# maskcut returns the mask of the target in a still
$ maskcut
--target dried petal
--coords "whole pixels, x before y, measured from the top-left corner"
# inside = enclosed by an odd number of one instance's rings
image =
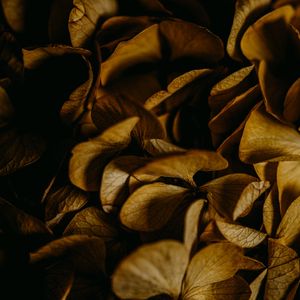
[[[231,224],[226,222],[220,221],[216,221],[216,223],[220,231],[224,236],[227,240],[243,248],[253,248],[255,247],[264,241],[267,236],[267,234],[261,232],[254,229],[236,224]]]
[[[89,207],[77,213],[74,217],[70,222],[64,231],[64,235],[75,235],[80,234],[84,235],[100,237],[105,241],[111,240],[117,236],[117,229],[113,225],[108,219],[106,215],[97,208],[95,207]]]
[[[248,202],[248,209],[252,208],[251,207],[251,203],[255,202],[255,197],[250,199],[251,201],[246,201],[248,194],[247,189],[244,194],[244,190],[249,184],[258,182],[256,178],[252,176],[245,174],[241,174],[237,173],[235,174],[231,174],[220,177],[209,182],[202,186],[200,189],[208,193],[207,197],[209,201],[218,212],[220,214],[230,219],[237,217],[239,210],[245,210],[240,207],[236,208],[237,205],[242,205],[243,202]],[[238,204],[240,200],[242,204]],[[236,212],[234,214],[235,208]],[[250,190],[252,189],[250,186]]]
[[[233,22],[229,38],[228,37],[227,50],[228,54],[234,59],[239,60],[241,59],[240,41],[244,31],[246,27],[245,25],[249,25],[249,21],[252,21],[260,16],[271,4],[271,0],[252,0],[248,1],[244,0],[237,0],[235,8],[235,13]]]
[[[129,197],[123,206],[120,214],[121,222],[129,228],[140,231],[153,231],[159,229],[165,225],[171,217],[179,204],[183,202],[190,192],[188,189],[173,185],[157,182],[140,187],[132,194]]]
[[[300,161],[291,162],[285,161],[281,161],[283,162],[279,162],[277,170],[277,181],[279,201],[281,214],[284,215],[286,211],[289,206],[296,198],[300,196],[300,185],[298,179],[300,175]]]
[[[184,246],[184,245],[174,241],[162,241],[156,243],[142,246],[122,261],[113,275],[112,283],[113,289],[117,296],[124,299],[145,299],[162,294],[166,294],[177,299],[181,291],[181,285],[188,262],[188,252]]]
[[[198,234],[199,223],[205,204],[205,200],[200,199],[190,205],[187,211],[185,216],[184,231],[184,243],[190,253],[197,242]]]
[[[265,289],[264,299],[286,299],[285,297],[291,286],[300,275],[299,257],[295,251],[275,241],[276,240],[269,239],[269,245],[268,249],[269,257],[269,264]]]
[[[145,165],[145,166],[137,170],[134,175],[138,180],[143,181],[143,175],[151,175],[153,180],[162,176],[166,177],[179,178],[184,180],[193,186],[195,186],[195,183],[193,177],[197,171],[215,171],[225,169],[227,166],[227,162],[221,155],[217,153],[204,150],[191,150],[184,153],[176,154],[170,154],[163,157],[159,157]]]
[[[189,265],[184,283],[183,289],[183,293],[184,297],[188,298],[190,293],[193,293],[194,289],[202,288],[208,285],[222,281],[230,278],[235,275],[239,268],[239,263],[243,257],[242,253],[241,248],[229,243],[215,243],[217,244],[212,244],[200,250],[192,259]]]
[[[73,155],[70,161],[69,172],[70,179],[73,184],[86,191],[93,191],[98,190],[100,183],[102,169],[107,162],[107,159],[112,157],[114,154],[127,147],[131,140],[131,133],[133,129],[138,121],[138,117],[131,117],[109,128],[97,137],[88,141],[81,143],[74,147],[73,152],[72,150]]]
[[[149,159],[143,157],[133,156],[121,156],[109,162],[104,169],[101,183],[100,192],[100,198],[103,209],[106,213],[113,212],[119,209],[122,205],[128,196],[128,185],[129,178],[135,170],[147,163]]]
[[[282,219],[282,220],[277,230],[276,235],[278,237],[278,241],[284,245],[291,247],[296,243],[299,236],[300,230],[300,197],[299,197],[291,203]]]
[[[98,1],[92,0],[73,0],[73,8],[70,13],[69,20],[69,28],[72,45],[76,47],[80,47],[85,46],[94,33],[96,29],[99,19],[109,17],[116,14],[118,8],[117,1],[113,0],[102,0]]]
[[[263,107],[260,107],[251,113],[249,118],[246,123],[240,145],[239,154],[242,161],[249,163],[254,163],[266,161],[297,160],[300,160],[300,134],[292,127],[281,123],[273,117],[268,114],[264,111]]]

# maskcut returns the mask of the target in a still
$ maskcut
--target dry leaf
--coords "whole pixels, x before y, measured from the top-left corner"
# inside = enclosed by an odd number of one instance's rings
[[[69,260],[63,260],[65,261],[60,261],[51,266],[47,268],[44,280],[44,287],[45,285],[44,294],[44,299],[49,300],[57,299],[58,300],[64,300],[68,299],[68,295],[70,294],[74,280],[74,272],[72,264]]]
[[[185,281],[183,287],[183,298],[189,298],[192,296],[195,289],[199,289],[211,284],[229,279],[235,275],[239,268],[239,263],[242,258],[242,253],[241,248],[229,243],[215,243],[217,244],[212,244],[198,251],[192,259],[187,270]]]
[[[233,276],[232,278],[222,281],[214,283],[195,289],[182,299],[191,300],[212,300],[210,299],[219,300],[223,300],[225,296],[227,300],[248,300],[251,292],[248,284],[242,277],[238,276]]]
[[[47,224],[53,226],[57,225],[66,214],[76,211],[82,208],[88,201],[88,195],[82,191],[71,185],[66,185],[56,190],[49,192],[44,200],[45,208],[45,217]]]
[[[149,154],[153,156],[158,156],[173,153],[173,154],[178,153],[184,152],[187,150],[180,147],[161,139],[147,139],[149,140],[144,140],[143,145],[144,150],[146,150]]]
[[[281,215],[284,215],[286,211],[289,206],[300,194],[300,185],[298,180],[300,173],[300,161],[291,162],[287,161],[279,162],[277,170],[277,181],[279,201],[280,207]]]
[[[247,25],[255,19],[256,19],[263,13],[264,13],[271,3],[271,0],[252,0],[248,1],[242,0],[238,0],[235,5],[235,13],[231,30],[227,45],[227,52],[232,58],[240,61],[242,57],[240,48],[240,44],[241,38]]]
[[[156,183],[148,184],[139,188],[131,194],[121,209],[120,216],[121,222],[126,226],[131,229],[139,231],[153,231],[161,228],[167,223],[176,209],[186,198],[191,193],[188,189],[178,186],[157,182]]]
[[[240,197],[234,209],[233,214],[233,220],[235,220],[241,217],[243,217],[249,214],[252,208],[255,201],[270,187],[270,183],[267,181],[256,181],[258,182],[253,182],[247,185],[240,196]]]
[[[67,256],[71,261],[75,272],[81,273],[94,274],[99,274],[105,272],[105,257],[106,253],[104,243],[102,239],[95,237],[91,237],[84,235],[73,235],[54,240],[42,247],[36,251],[30,254],[30,260],[32,264],[35,264],[52,259],[62,259]]]
[[[101,182],[100,193],[100,198],[103,210],[108,213],[114,212],[120,208],[128,196],[128,186],[129,178],[135,170],[147,163],[149,159],[143,157],[135,156],[120,156],[108,163],[104,169]]]
[[[188,209],[186,213],[184,225],[184,234],[183,236],[184,244],[187,248],[190,254],[197,243],[198,235],[199,222],[203,212],[205,204],[205,200],[200,199],[191,204]]]
[[[289,89],[286,95],[284,102],[284,107],[283,114],[284,118],[290,122],[296,122],[298,121],[300,117],[300,113],[299,109],[300,105],[299,105],[300,85],[300,79],[299,77],[292,85]]]
[[[95,191],[99,188],[101,176],[101,172],[108,159],[118,152],[127,147],[131,140],[131,133],[133,129],[138,121],[138,117],[131,117],[109,128],[96,138],[81,143],[74,147],[73,152],[72,150],[73,155],[70,161],[69,172],[70,179],[73,184],[86,191]]]
[[[117,1],[113,0],[73,0],[73,7],[70,13],[68,26],[69,28],[71,41],[73,46],[78,47],[86,46],[87,43],[94,33],[96,29],[98,23],[101,18],[106,18],[116,14],[118,7]]]
[[[95,207],[88,207],[77,213],[74,217],[70,222],[64,231],[64,235],[75,235],[79,234],[99,237],[105,241],[109,241],[115,238],[118,234],[116,227],[109,221],[107,217],[102,211]]]
[[[28,50],[29,49],[22,49],[24,61],[24,65],[26,69],[33,70],[31,69],[36,69],[41,66],[45,62],[53,57],[58,57],[66,55],[79,55],[83,57],[88,56],[92,53],[88,50],[80,48],[74,48],[69,46],[61,45],[53,45],[55,46],[41,47],[37,48]]]
[[[168,85],[166,90],[162,90],[157,92],[150,97],[145,101],[144,107],[149,110],[160,111],[170,111],[174,109],[180,105],[185,101],[189,94],[188,94],[192,84],[195,84],[197,80],[210,75],[214,72],[212,69],[201,69],[189,71],[177,77],[171,81]]]
[[[250,296],[249,300],[254,300],[258,299],[259,293],[262,287],[263,282],[267,274],[267,269],[263,271],[251,282],[250,286],[251,292],[251,298]]]
[[[275,233],[279,224],[281,219],[280,210],[278,199],[278,189],[276,184],[273,184],[273,185],[264,203],[263,210],[263,220],[264,226],[266,231],[269,236],[273,236]]]
[[[239,95],[246,90],[247,90],[254,85],[249,80],[250,75],[253,73],[254,66],[250,66],[248,67],[242,68],[235,72],[234,72],[223,79],[213,86],[210,92],[209,105],[212,111],[213,116],[217,114],[228,102]]]
[[[277,237],[279,242],[289,247],[295,246],[297,242],[300,231],[300,197],[297,198],[297,199],[293,201],[286,211],[278,228],[276,234]]]
[[[25,236],[31,236],[35,235],[46,236],[49,238],[51,232],[42,221],[34,217],[29,215],[16,207],[4,199],[0,198],[0,211],[1,227],[6,231],[11,234]]]
[[[197,171],[203,171],[205,172],[210,171],[215,171],[225,169],[227,166],[227,161],[219,154],[214,152],[203,150],[191,150],[184,153],[176,154],[170,154],[163,157],[159,157],[152,161],[151,161],[143,167],[134,172],[134,177],[141,181],[148,176],[151,176],[153,180],[158,178],[162,176],[167,177],[176,178],[180,178],[188,182],[192,186],[196,186],[193,178]]]
[[[264,299],[272,299],[276,300],[282,299],[286,299],[285,297],[291,286],[300,275],[299,257],[295,251],[275,241],[276,240],[269,239],[268,254],[269,252],[269,262],[268,266],[267,279],[265,289]]]
[[[155,115],[140,105],[140,104],[119,96],[108,93],[104,90],[99,88],[97,91],[97,99],[96,99],[92,109],[92,118],[97,128],[101,131],[113,125],[117,122],[124,120],[125,118],[134,117],[134,116],[139,117],[140,121],[134,129],[133,128],[132,136],[138,140],[142,145],[143,139],[160,138],[165,138],[165,133],[161,125]],[[104,115],[110,116],[105,118],[104,119]]]
[[[254,194],[250,195],[250,201],[248,201],[248,194],[249,190],[244,191],[250,184],[259,183],[255,177],[245,174],[241,174],[237,173],[223,176],[215,179],[207,183],[200,187],[200,190],[207,193],[207,196],[210,204],[217,210],[219,214],[224,216],[232,220],[239,215],[239,211],[247,212],[251,207],[251,206],[256,199]],[[246,201],[247,203],[247,208],[241,209]],[[250,185],[250,193],[253,188]],[[240,204],[237,203],[241,200]]]
[[[23,59],[22,55],[22,51],[16,39],[10,32],[5,30],[1,24],[0,29],[0,42],[1,48],[0,55],[1,69],[1,73],[0,78],[8,81],[8,85],[13,81],[19,81],[23,79],[24,71]]]
[[[297,50],[295,50],[295,55],[290,49],[299,49],[300,45],[299,41],[299,37],[293,40],[293,36],[297,36],[297,34],[290,24],[295,12],[292,6],[288,5],[277,9],[266,15],[259,20],[247,30],[241,42],[242,51],[248,59],[256,63],[258,70],[258,77],[265,100],[266,110],[276,117],[282,119],[283,109],[283,101],[290,85],[296,80],[293,77],[293,62],[287,62],[287,57],[291,60],[297,60]],[[276,39],[270,37],[276,34]],[[280,73],[285,74],[283,77]],[[285,76],[289,73],[292,75]]]
[[[181,285],[188,262],[188,252],[184,246],[184,245],[174,241],[161,241],[156,243],[142,246],[122,261],[114,273],[112,281],[113,290],[117,295],[119,297],[125,299],[145,299],[162,294],[166,294],[177,299],[181,291]]]
[[[165,38],[170,48],[170,60],[173,61],[182,58],[187,58],[189,57],[197,59],[207,64],[212,64],[216,63],[222,59],[224,55],[223,43],[222,43],[221,39],[216,36],[205,28],[196,25],[188,22],[172,21],[162,21],[159,25],[160,34]]]
[[[225,222],[217,220],[216,223],[220,231],[224,236],[227,240],[243,248],[254,248],[265,240],[267,236],[267,234],[261,232],[251,228],[236,224],[232,224]]]
[[[24,31],[25,27],[25,15],[26,5],[28,1],[24,0],[1,0],[1,2],[4,14],[7,21],[9,25],[13,30],[17,32],[21,32]]]
[[[277,172],[278,162],[264,162],[260,163],[257,163],[253,165],[254,168],[256,173],[260,179],[260,180],[265,181],[273,182],[276,180]]]
[[[266,268],[266,266],[261,262],[257,260],[250,257],[244,256],[242,260],[239,265],[240,269],[243,270],[261,270]]]
[[[78,120],[82,114],[85,110],[86,105],[86,101],[93,83],[93,76],[92,67],[90,63],[87,59],[83,57],[87,67],[87,76],[86,80],[71,93],[67,101],[65,101],[61,109],[60,114],[61,118],[66,122],[69,124],[71,124]]]
[[[0,166],[0,174],[1,176],[10,174],[37,161],[41,156],[45,150],[45,141],[39,136],[29,133],[23,132],[13,128],[11,128],[4,132],[0,136],[1,153]]]
[[[273,117],[269,115],[264,111],[263,107],[259,107],[259,108],[251,112],[250,116],[246,123],[239,149],[239,155],[241,160],[248,163],[254,163],[266,161],[299,160],[300,158],[300,135],[295,128],[289,126],[281,123]]]
[[[0,127],[1,129],[9,124],[14,115],[14,109],[12,104],[6,91],[3,87],[0,86]]]
[[[147,28],[130,40],[119,43],[112,55],[104,62],[101,65],[101,72],[100,74],[103,87],[116,78],[129,67],[131,67],[139,63],[155,62],[161,59],[160,41],[159,34],[159,26],[156,24]]]
[[[225,137],[229,134],[243,122],[254,105],[260,100],[261,96],[260,90],[257,84],[227,103],[218,114],[213,117],[209,122],[209,127],[212,133],[212,137],[215,147],[219,146]]]

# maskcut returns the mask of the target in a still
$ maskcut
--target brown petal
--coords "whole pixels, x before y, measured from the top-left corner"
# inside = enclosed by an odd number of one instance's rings
[[[259,299],[258,296],[260,292],[263,282],[267,274],[267,269],[262,272],[252,281],[250,285],[251,293],[251,298],[250,296],[249,300],[254,300]]]
[[[48,236],[52,233],[50,231],[42,221],[34,217],[29,215],[21,210],[17,208],[7,201],[1,198],[0,199],[0,216],[1,222],[8,231],[11,234],[28,236],[33,235],[43,235]]]
[[[121,209],[120,216],[121,222],[126,226],[131,229],[139,231],[153,231],[161,228],[166,224],[179,204],[183,202],[190,192],[188,189],[181,187],[157,182],[140,187],[132,194],[129,197]]]
[[[9,124],[14,114],[14,110],[13,106],[5,89],[1,87],[0,88],[0,128],[2,128]]]
[[[238,276],[233,276],[232,278],[222,281],[214,283],[198,288],[194,289],[194,290],[182,299],[186,300],[223,300],[225,296],[225,298],[229,300],[248,300],[251,292],[248,284],[242,277]]]
[[[100,237],[105,241],[111,240],[117,236],[117,230],[102,211],[95,207],[89,207],[77,213],[74,217],[70,222],[64,231],[64,235],[75,235],[79,234],[84,235]]]
[[[1,2],[4,14],[7,21],[9,25],[13,30],[17,32],[21,32],[24,30],[25,26],[25,13],[27,1],[25,0],[2,0]]]
[[[300,231],[300,197],[299,197],[291,203],[282,219],[282,220],[277,230],[276,235],[277,236],[280,243],[289,247],[292,247],[298,240],[299,235]]]
[[[117,295],[119,297],[125,299],[146,299],[156,295],[165,294],[175,298],[179,296],[181,290],[181,286],[185,271],[188,264],[188,253],[184,245],[174,241],[166,241],[168,240],[142,246],[122,261],[114,273],[112,281],[113,290]]]
[[[286,43],[288,37],[285,30],[292,17],[294,13],[294,9],[290,6],[284,6],[269,13],[262,17],[258,21],[248,28],[243,37],[241,43],[241,47],[244,54],[250,61],[264,60],[268,62],[276,61],[277,60],[282,61],[284,58],[284,54]],[[276,39],[272,39],[272,35],[276,29]],[[275,27],[277,23],[277,28]]]
[[[240,95],[228,102],[222,110],[209,121],[209,127],[213,134],[213,143],[217,146],[222,142],[224,138],[243,122],[254,105],[259,102],[261,95],[258,85],[250,88]]]
[[[294,128],[281,123],[273,117],[268,114],[264,111],[263,107],[260,107],[251,113],[244,130],[240,145],[239,154],[242,161],[249,163],[254,163],[266,161],[296,160],[300,160],[300,134]]]
[[[133,156],[120,156],[108,163],[104,169],[101,182],[100,193],[100,198],[103,209],[107,213],[116,211],[120,208],[128,196],[128,185],[129,178],[135,170],[147,163],[149,159],[143,157]]]
[[[43,153],[45,149],[45,144],[44,140],[40,137],[33,134],[24,132],[12,128],[5,131],[0,134],[0,146],[1,150],[0,167],[0,174],[1,176],[10,174],[22,168],[35,162],[40,158]]]
[[[112,55],[101,65],[101,82],[103,86],[107,85],[110,82],[117,77],[128,68],[136,65],[140,63],[154,62],[159,60],[162,56],[160,47],[159,28],[157,24],[155,24],[147,28],[130,40],[119,43]]]
[[[253,0],[249,1],[245,0],[238,0],[235,5],[235,13],[233,22],[229,38],[228,37],[227,50],[228,54],[234,59],[241,60],[242,56],[240,48],[240,41],[245,29],[250,22],[262,15],[271,4],[271,0]]]
[[[267,234],[261,232],[254,229],[236,224],[231,224],[226,222],[220,221],[216,221],[216,223],[220,231],[224,236],[227,240],[243,248],[253,248],[255,247],[264,241],[267,236]]]
[[[250,205],[249,209],[252,203],[256,200],[255,197],[251,198],[249,202],[246,201],[248,192],[246,190],[244,195],[243,193],[244,189],[251,183],[257,182],[257,179],[255,177],[245,174],[241,174],[237,173],[235,174],[231,174],[220,177],[209,182],[202,186],[200,189],[208,193],[207,197],[212,206],[218,211],[218,213],[230,219],[237,217],[240,208],[237,208],[237,212],[234,212],[239,201],[242,203],[245,201]]]
[[[248,59],[256,63],[258,70],[258,76],[260,84],[265,101],[267,111],[276,117],[282,120],[283,102],[284,98],[289,86],[296,78],[293,78],[292,61],[297,59],[289,49],[296,49],[300,45],[298,37],[298,45],[294,45],[292,41],[293,35],[297,35],[290,25],[295,10],[290,6],[285,6],[271,12],[263,17],[248,29],[243,37],[241,44],[243,52]],[[276,39],[270,38],[276,33]],[[288,56],[289,62],[286,61]],[[281,74],[285,74],[283,77]]]
[[[213,34],[205,28],[196,25],[192,23],[187,22],[173,21],[164,21],[160,23],[159,28],[160,32],[167,42],[171,50],[170,59],[172,61],[182,58],[194,58],[202,61],[207,64],[212,64],[216,63],[223,58],[224,54],[223,44],[220,38],[219,38]]]
[[[143,147],[150,155],[154,156],[158,156],[168,154],[174,153],[172,154],[179,153],[187,151],[186,150],[180,147],[161,139],[148,139],[143,142]]]
[[[269,239],[268,254],[269,252],[269,264],[265,289],[264,299],[286,299],[285,297],[291,286],[300,275],[300,271],[299,260],[297,253],[293,250],[275,241],[276,240]]]
[[[256,173],[261,180],[264,181],[274,182],[276,179],[277,172],[278,162],[263,162],[261,163],[257,163],[253,165],[256,172]]]
[[[73,184],[86,191],[95,191],[99,188],[101,176],[101,171],[106,163],[108,158],[112,157],[114,154],[127,147],[131,140],[131,133],[133,129],[138,121],[138,117],[131,117],[109,128],[96,138],[81,143],[74,147],[73,152],[72,150],[73,155],[70,161],[69,170],[70,179]]]
[[[267,181],[256,181],[258,182],[253,182],[247,185],[243,191],[234,209],[233,214],[233,219],[235,220],[241,217],[243,217],[249,214],[252,208],[255,201],[270,187],[270,183]]]
[[[70,261],[66,259],[48,267],[45,272],[44,285],[44,299],[49,300],[57,299],[58,300],[66,300],[68,297],[72,288],[74,280],[74,272],[73,267]]]
[[[181,154],[171,154],[164,157],[159,157],[145,165],[145,166],[137,170],[134,174],[136,178],[143,181],[143,175],[149,175],[153,177],[153,180],[162,176],[176,178],[180,178],[192,185],[195,186],[193,178],[196,172],[201,171],[215,171],[225,169],[227,166],[227,161],[219,154],[214,152],[203,150],[191,150]]]
[[[213,73],[213,69],[200,69],[198,70],[193,70],[185,73],[177,77],[169,83],[166,90],[162,90],[156,93],[146,100],[144,107],[150,110],[154,109],[157,110],[163,105],[165,111],[169,111],[177,107],[185,101],[188,95],[188,91],[191,85],[200,78],[205,77]]]
[[[264,203],[263,210],[263,221],[265,229],[268,235],[272,236],[274,235],[279,224],[281,219],[279,204],[278,199],[278,191],[276,183],[274,183]]]
[[[109,17],[116,14],[118,8],[117,1],[113,0],[102,0],[98,1],[94,0],[73,0],[73,8],[70,13],[69,20],[69,28],[72,45],[76,47],[80,47],[85,46],[94,33],[96,29],[99,19]]]
[[[0,54],[1,68],[1,74],[0,78],[8,77],[12,81],[23,79],[24,67],[23,62],[22,51],[14,36],[10,32],[6,31],[0,25],[0,42],[1,50]],[[7,4],[16,1],[5,1]]]
[[[84,56],[88,56],[92,53],[90,51],[85,49],[79,48],[74,48],[69,46],[61,45],[54,45],[56,46],[41,47],[30,50],[24,49],[22,49],[23,53],[24,61],[24,65],[26,69],[35,69],[42,65],[44,62],[52,58],[52,57],[56,57],[73,54],[78,55]]]
[[[279,162],[277,172],[277,181],[279,200],[281,214],[284,215],[286,211],[289,206],[296,198],[300,196],[300,184],[298,179],[300,175],[300,162],[298,161],[293,162],[283,161],[284,162]]]
[[[239,70],[229,75],[214,85],[210,93],[209,101],[209,105],[212,111],[213,115],[217,114],[230,100],[236,97],[246,90],[253,86],[253,84],[250,79],[253,72],[254,66],[252,65],[247,67],[239,69]]]
[[[45,218],[49,226],[54,226],[58,224],[64,216],[70,212],[76,211],[82,208],[88,201],[88,195],[79,189],[71,185],[66,185],[58,189],[50,192],[46,196],[43,202],[45,206]]]
[[[84,235],[73,235],[65,237],[52,241],[39,249],[37,251],[30,254],[30,261],[34,264],[52,259],[62,259],[67,255],[71,260],[74,267],[74,270],[80,273],[96,274],[103,273],[105,268],[105,246],[103,240],[99,238],[95,237],[91,237]]]
[[[224,242],[225,240],[224,236],[221,234],[216,224],[215,220],[211,220],[207,225],[203,231],[200,236],[200,241],[208,243],[215,242]],[[210,209],[210,206],[209,207]]]
[[[87,76],[86,80],[73,91],[63,105],[60,112],[60,115],[64,122],[71,124],[78,120],[84,111],[86,106],[86,100],[89,94],[93,81],[93,76],[92,67],[90,63],[87,59],[83,57],[87,67]]]
[[[265,269],[266,267],[263,263],[257,260],[250,257],[244,256],[242,260],[239,265],[240,269],[245,270],[258,270]]]
[[[94,122],[97,127],[101,131],[126,118],[135,116],[139,117],[140,121],[137,125],[133,131],[132,135],[141,143],[144,139],[157,138],[165,138],[165,133],[160,123],[156,117],[153,113],[147,110],[140,104],[129,100],[120,96],[115,96],[112,94],[108,93],[104,90],[99,88],[97,91],[97,98],[94,104],[92,111],[92,118]]]
[[[239,263],[243,256],[240,248],[230,243],[215,243],[217,244],[212,244],[200,250],[192,259],[189,265],[184,283],[183,289],[183,293],[184,297],[189,297],[189,294],[193,292],[194,289],[202,288],[210,284],[216,283],[230,278],[235,275],[239,268]]]
[[[184,243],[190,253],[195,246],[197,243],[198,234],[199,222],[203,212],[206,201],[201,199],[190,205],[187,211],[185,216],[184,229]]]
[[[284,101],[284,108],[283,115],[286,120],[290,122],[297,122],[300,118],[300,108],[299,110],[300,105],[299,101],[300,97],[300,78],[298,78],[289,89]]]

